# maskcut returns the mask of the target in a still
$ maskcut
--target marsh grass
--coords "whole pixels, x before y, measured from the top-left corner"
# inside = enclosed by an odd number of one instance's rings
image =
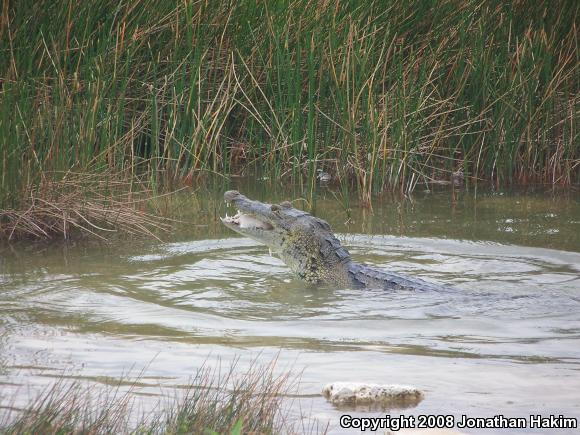
[[[290,418],[283,403],[284,397],[296,388],[296,379],[287,374],[278,375],[274,374],[274,364],[262,365],[254,363],[247,371],[240,373],[235,362],[224,369],[201,368],[173,401],[162,401],[154,408],[160,410],[146,415],[139,413],[137,397],[134,393],[139,387],[139,378],[128,391],[123,392],[120,387],[104,393],[96,388],[83,387],[79,382],[68,383],[63,379],[39,395],[24,409],[4,414],[0,420],[0,433],[4,435],[21,434],[98,434],[121,433],[146,434],[223,434],[260,433],[267,434],[324,432],[312,424],[306,425]]]
[[[76,174],[70,172],[64,175],[54,176],[46,176],[37,184],[32,184],[27,187],[18,208],[0,210],[0,240],[35,239],[68,239],[88,236],[106,241],[114,234],[152,237],[158,239],[158,235],[171,229],[173,221],[152,210],[148,210],[157,199],[147,187],[134,179],[127,180],[109,172]]]
[[[0,25],[0,208],[22,207],[28,186],[42,183],[44,174],[71,171],[116,171],[145,166],[151,191],[172,184],[197,184],[208,174],[236,175],[253,173],[256,168],[272,179],[312,184],[317,169],[328,170],[343,189],[354,190],[367,203],[372,193],[385,189],[407,193],[418,184],[450,179],[452,173],[462,169],[469,184],[484,180],[495,184],[540,182],[566,185],[578,182],[580,166],[578,129],[579,99],[578,1],[511,2],[477,0],[332,2],[326,0],[157,2],[152,0],[82,1],[25,0],[4,3]]]

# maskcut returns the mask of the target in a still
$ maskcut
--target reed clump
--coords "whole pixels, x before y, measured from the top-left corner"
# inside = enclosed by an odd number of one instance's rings
[[[486,181],[496,184],[537,182],[568,185],[578,182],[580,167],[578,127],[579,111],[579,66],[578,21],[580,2],[540,2],[481,0],[331,2],[326,0],[157,2],[152,0],[71,1],[24,0],[4,3],[0,23],[0,171],[0,208],[22,203],[22,184],[39,183],[43,172],[91,167],[120,170],[146,161],[154,190],[158,171],[164,171],[180,182],[196,180],[200,173],[250,174],[256,167],[272,179],[313,180],[317,169],[323,169],[348,188],[354,187],[363,199],[383,189],[411,192],[417,184],[450,179],[452,173],[462,171],[467,182]]]
[[[110,173],[84,174],[69,173],[64,176],[47,176],[37,185],[28,186],[17,209],[6,208],[0,211],[0,240],[35,239],[68,239],[88,236],[106,241],[112,234],[157,237],[158,233],[170,230],[172,221],[153,212],[146,211],[152,195],[142,184],[120,179]]]
[[[25,408],[4,414],[0,419],[0,434],[105,434],[116,433],[143,434],[226,434],[239,435],[243,433],[283,434],[320,432],[315,425],[299,425],[289,420],[283,399],[295,386],[288,374],[275,375],[273,365],[254,365],[246,371],[238,373],[235,361],[224,372],[206,367],[200,369],[178,397],[172,402],[162,400],[153,408],[157,410],[145,415],[139,413],[134,392],[139,389],[139,378],[127,392],[122,392],[121,387],[109,392],[95,394],[95,389],[82,386],[79,382],[67,384],[63,379],[42,393]]]

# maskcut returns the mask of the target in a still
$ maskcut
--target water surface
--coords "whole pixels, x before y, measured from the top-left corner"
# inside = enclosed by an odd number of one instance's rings
[[[580,203],[575,192],[559,195],[547,192],[488,193],[448,192],[418,193],[414,198],[400,201],[386,196],[375,199],[372,210],[365,210],[328,188],[319,188],[310,197],[299,191],[269,193],[266,189],[249,192],[250,196],[271,202],[303,196],[307,201],[297,203],[329,221],[355,260],[390,270],[457,287],[456,292],[440,293],[393,292],[311,287],[296,279],[279,259],[270,256],[267,248],[220,227],[217,217],[226,212],[219,191],[183,199],[189,209],[175,234],[162,243],[118,241],[109,245],[90,243],[2,246],[0,264],[0,395],[3,406],[23,406],[35,392],[65,375],[101,385],[147,368],[138,393],[152,399],[186,383],[198,367],[240,358],[240,369],[257,359],[266,363],[277,357],[278,370],[303,371],[298,392],[301,408],[339,433],[338,418],[347,411],[335,409],[319,395],[323,385],[334,380],[410,384],[426,391],[426,398],[416,408],[388,411],[394,413],[525,417],[538,413],[580,418]],[[348,410],[355,415],[384,415],[383,410]]]

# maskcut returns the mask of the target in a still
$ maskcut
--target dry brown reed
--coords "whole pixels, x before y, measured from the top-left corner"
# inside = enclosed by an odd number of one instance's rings
[[[0,210],[0,240],[35,239],[69,239],[77,237],[89,237],[107,241],[114,234],[151,237],[158,239],[158,234],[170,230],[172,221],[147,211],[148,205],[156,196],[141,183],[121,178],[110,173],[81,174],[69,173],[62,177],[47,176],[37,185],[30,185],[23,194],[23,200],[18,208]]]

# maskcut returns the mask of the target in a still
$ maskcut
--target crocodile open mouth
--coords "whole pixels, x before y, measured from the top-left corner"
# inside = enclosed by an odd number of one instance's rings
[[[238,210],[236,215],[229,217],[226,212],[225,218],[221,218],[222,222],[227,224],[234,225],[242,229],[259,229],[268,231],[273,229],[273,226],[267,222],[265,222],[256,217],[252,215],[246,214]]]

